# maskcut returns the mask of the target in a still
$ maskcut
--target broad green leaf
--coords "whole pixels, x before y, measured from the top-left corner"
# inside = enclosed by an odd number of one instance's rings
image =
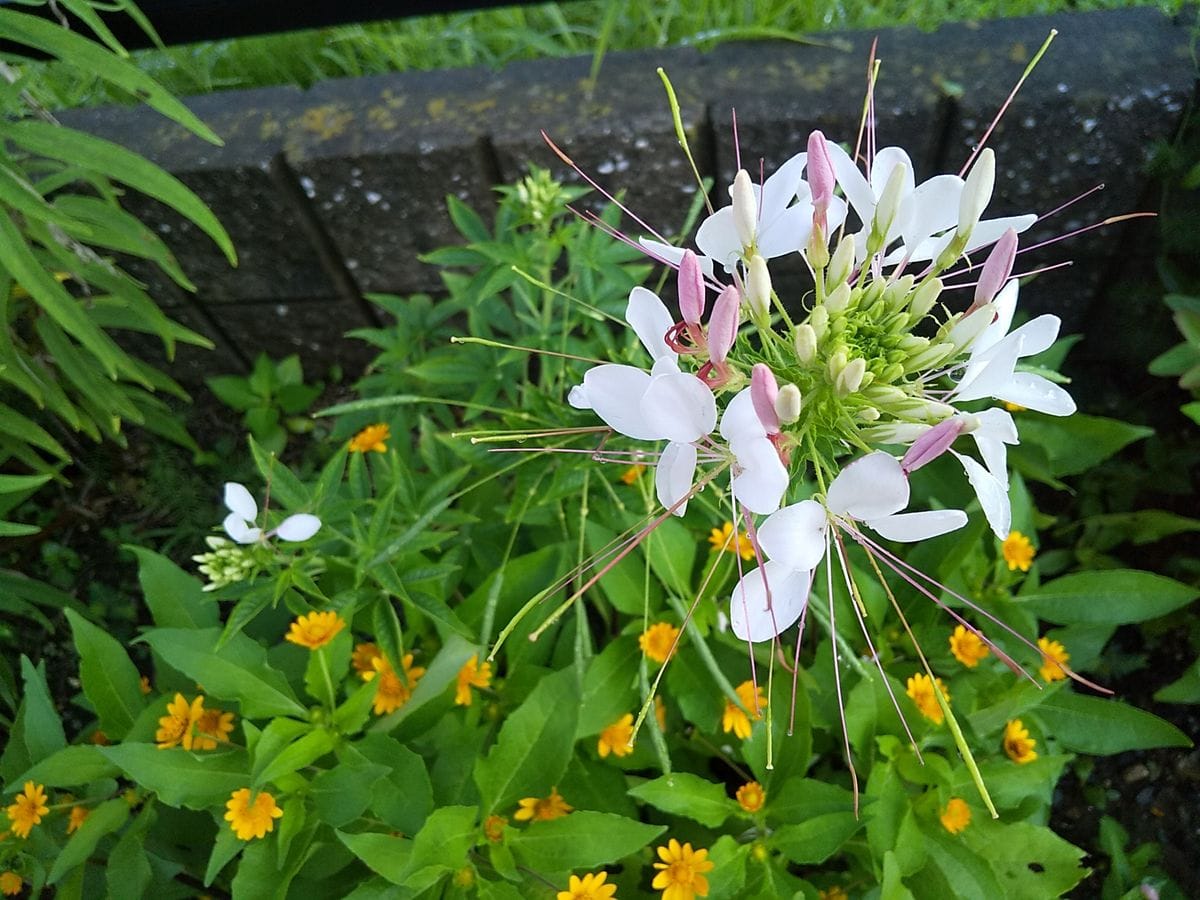
[[[723,785],[713,783],[690,773],[676,772],[640,784],[628,791],[630,795],[667,813],[685,816],[711,828],[719,827],[728,816],[738,811],[739,806],[727,796]]]
[[[1044,723],[1047,733],[1068,749],[1095,755],[1109,755],[1129,750],[1162,747],[1190,747],[1193,743],[1182,731],[1163,719],[1115,700],[1092,697],[1063,690],[1037,707],[1037,713]]]
[[[403,884],[408,864],[413,852],[413,840],[377,833],[350,834],[339,831],[334,831],[338,838],[351,852],[369,868],[395,885]]]
[[[44,661],[35,667],[26,656],[22,655],[20,663],[24,685],[23,720],[23,740],[31,759],[36,762],[65,747],[67,743],[62,722],[57,712],[45,679]]]
[[[217,625],[219,621],[219,608],[214,598],[204,592],[202,582],[185,572],[168,559],[147,549],[126,544],[125,548],[134,553],[138,561],[138,575],[146,603],[156,624],[161,628],[187,628],[202,629]],[[217,510],[218,498],[214,496],[214,516]]]
[[[242,750],[195,754],[176,748],[163,750],[149,743],[127,743],[99,749],[102,754],[125,772],[128,777],[144,788],[155,792],[166,805],[201,810],[224,804],[235,790],[247,787],[249,779],[247,754]]]
[[[1189,667],[1182,677],[1157,691],[1154,695],[1154,699],[1159,702],[1174,703],[1200,703],[1200,659]]]
[[[310,795],[314,800],[317,814],[324,822],[335,828],[343,827],[358,818],[371,802],[376,784],[389,775],[389,766],[369,763],[349,763],[342,761],[335,767],[321,773],[310,783]]]
[[[1059,417],[1029,412],[1020,417],[1021,444],[1034,444],[1044,449],[1048,455],[1054,475],[1058,477],[1078,474],[1086,471],[1132,442],[1153,435],[1153,429],[1134,425],[1117,420],[1077,413],[1068,417]]]
[[[910,880],[923,886],[923,893],[928,896],[999,898],[1008,896],[1001,886],[987,860],[986,856],[968,848],[964,842],[942,831],[935,831],[941,826],[933,822],[924,831],[929,864]]]
[[[65,845],[56,857],[47,879],[48,884],[54,884],[70,870],[86,861],[95,850],[97,845],[102,838],[120,829],[129,817],[130,807],[121,797],[103,803],[91,810],[87,817],[79,827],[68,839]]]
[[[1079,864],[1085,853],[1047,828],[1027,822],[1001,823],[982,818],[974,821],[961,836],[966,845],[988,863],[1005,889],[1004,896],[1013,900],[1039,900],[1043,898],[1063,896],[1086,876],[1089,871]],[[941,838],[947,844],[952,838]]]
[[[1161,616],[1187,605],[1200,593],[1195,588],[1156,574],[1134,570],[1117,569],[1069,574],[1045,584],[1035,590],[1020,596],[1020,601],[1029,605],[1038,616],[1056,624],[1121,624],[1141,622]]]
[[[71,787],[85,785],[98,780],[118,776],[121,770],[106,758],[95,745],[79,745],[65,747],[38,762],[10,785],[10,789],[15,789],[29,779],[50,787]]]
[[[807,820],[837,812],[854,812],[854,796],[852,792],[836,785],[810,778],[788,779],[778,790],[767,793],[766,810],[769,817],[780,822],[797,824]],[[868,798],[863,798],[864,809],[870,802]]]
[[[652,531],[646,542],[646,550],[652,570],[670,589],[680,596],[686,597],[692,594],[691,576],[697,549],[695,535],[676,519],[667,519]]]
[[[140,686],[140,676],[121,644],[105,632],[71,610],[67,610],[66,615],[71,626],[75,645],[80,657],[80,679],[84,693],[95,709],[100,721],[101,727],[110,739],[118,741],[123,739],[146,704]]]
[[[783,826],[776,830],[770,839],[771,845],[778,849],[792,862],[803,865],[823,863],[865,824],[851,812],[835,812],[822,814],[798,824]]]
[[[259,788],[286,775],[293,773],[331,752],[336,740],[335,735],[324,729],[310,731],[283,749],[267,758],[261,754],[266,743],[262,742],[256,747],[254,773],[252,787]]]
[[[121,900],[125,898],[142,898],[153,879],[154,874],[147,857],[145,846],[146,835],[157,819],[157,811],[153,804],[146,804],[134,822],[121,836],[108,856],[105,872],[107,887],[107,900]]]
[[[434,807],[431,781],[424,761],[419,755],[386,735],[373,733],[354,745],[354,749],[372,762],[387,766],[389,771],[386,779],[375,783],[371,804],[373,813],[394,829],[409,834],[417,833]]]
[[[280,716],[307,718],[309,712],[297,700],[283,675],[268,665],[265,649],[244,635],[236,635],[217,650],[213,649],[220,638],[220,630],[215,628],[197,630],[161,628],[149,631],[141,637],[166,663],[204,686],[206,694],[222,699],[238,701],[242,707],[242,714],[250,718]]]
[[[562,872],[570,869],[585,868],[590,869],[609,864],[637,852],[666,831],[666,826],[647,824],[612,814],[588,811],[576,811],[562,818],[534,823],[510,838],[509,844],[518,861],[535,870],[545,872]]]
[[[572,753],[579,698],[579,690],[574,669],[569,668],[543,678],[523,704],[508,717],[490,754],[476,763],[475,780],[481,792],[485,815],[500,809],[506,810],[523,797],[545,797],[565,772]]]
[[[478,809],[472,806],[449,806],[435,810],[428,818],[421,830],[414,836],[412,853],[408,860],[404,880],[405,885],[415,890],[424,890],[446,873],[460,869],[467,861],[468,853],[478,837],[477,821]]]
[[[241,840],[227,823],[221,822],[209,857],[203,882],[206,887],[210,885],[230,861],[235,857],[247,846],[247,842]]]
[[[634,688],[641,652],[636,639],[630,636],[622,636],[614,640],[592,659],[583,680],[583,692],[576,732],[576,738],[597,734],[634,708],[637,698]]]

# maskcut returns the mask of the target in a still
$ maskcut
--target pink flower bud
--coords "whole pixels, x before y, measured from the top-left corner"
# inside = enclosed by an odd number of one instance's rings
[[[974,293],[974,301],[970,309],[974,309],[992,300],[1008,280],[1012,270],[1016,254],[1018,239],[1016,231],[1010,227],[995,244],[986,260]]]
[[[711,359],[714,363],[723,364],[734,342],[739,322],[740,296],[735,286],[727,286],[716,299],[709,322],[708,345]]]
[[[941,421],[925,432],[912,443],[901,462],[901,470],[907,475],[939,457],[950,447],[966,426],[965,420],[958,417],[953,417]]]
[[[824,136],[820,130],[814,130],[808,138],[807,151],[807,169],[808,181],[812,194],[812,202],[824,223],[824,214],[832,198],[835,178],[835,174]]]
[[[678,292],[680,309],[683,321],[692,325],[700,325],[706,303],[706,290],[703,279],[703,274],[698,258],[694,252],[688,249],[683,252],[678,271]]]
[[[780,421],[776,408],[776,402],[779,392],[777,382],[771,369],[762,362],[753,366],[751,377],[751,399],[758,418],[768,434],[779,434]]]

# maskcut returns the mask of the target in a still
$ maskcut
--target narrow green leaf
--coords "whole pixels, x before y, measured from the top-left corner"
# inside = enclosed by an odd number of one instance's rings
[[[120,769],[103,756],[98,746],[90,745],[66,746],[38,762],[20,777],[13,780],[9,787],[10,791],[18,789],[26,781],[30,780],[52,787],[76,787],[106,778],[114,777],[120,774]]]
[[[770,840],[771,845],[777,848],[792,862],[803,865],[819,864],[825,861],[862,827],[863,822],[851,812],[835,812],[817,816],[798,824],[783,826],[775,831]]]
[[[1045,722],[1047,733],[1068,749],[1095,755],[1109,755],[1129,750],[1162,747],[1192,747],[1192,741],[1174,725],[1152,714],[1114,700],[1091,697],[1063,690],[1037,707],[1037,713]]]
[[[666,826],[647,824],[612,814],[588,811],[576,811],[562,818],[532,824],[529,828],[510,837],[509,844],[518,861],[535,870],[545,872],[560,872],[578,868],[592,869],[615,862],[639,851],[666,831]]]
[[[352,834],[336,831],[337,838],[360,860],[369,868],[395,885],[403,884],[408,864],[413,852],[413,841],[406,839],[378,833],[368,833]]]
[[[101,753],[141,787],[156,792],[160,800],[170,806],[201,810],[224,805],[234,791],[248,786],[249,779],[247,754],[241,750],[198,754],[190,753],[179,748],[163,749],[148,743],[126,743],[119,745],[99,748]]]
[[[1117,569],[1070,574],[1054,580],[1031,592],[1021,595],[1019,600],[1031,607],[1038,616],[1056,624],[1121,624],[1141,622],[1156,618],[1187,605],[1200,594],[1197,589],[1157,574],[1134,570]]]
[[[47,879],[47,884],[54,884],[70,870],[86,861],[91,855],[102,838],[122,827],[129,817],[130,808],[123,798],[117,798],[101,804],[93,809],[74,834],[69,837],[65,845],[55,858]]]
[[[334,734],[322,729],[309,732],[268,760],[262,758],[260,753],[255,753],[255,772],[251,786],[255,788],[260,788],[281,777],[293,773],[331,752],[335,742]]]
[[[640,784],[628,791],[630,795],[667,813],[688,817],[710,828],[718,827],[739,808],[727,795],[723,786],[685,772],[676,772]]]
[[[165,628],[187,628],[202,629],[217,625],[219,621],[219,608],[214,598],[204,592],[202,582],[185,572],[168,559],[150,550],[126,544],[124,548],[134,553],[139,565],[138,576],[145,600],[156,625]],[[214,498],[214,513],[216,510],[216,498]]]
[[[44,662],[35,667],[26,656],[22,654],[20,662],[24,686],[24,743],[33,761],[44,759],[67,745],[63,725],[50,694],[45,677]]]

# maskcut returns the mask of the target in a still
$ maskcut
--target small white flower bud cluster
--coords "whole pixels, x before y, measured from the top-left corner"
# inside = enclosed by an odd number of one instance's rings
[[[211,591],[248,579],[256,567],[256,562],[246,548],[219,536],[208,536],[205,540],[211,552],[195,555],[191,559],[198,563],[198,571],[209,580],[202,590]]]

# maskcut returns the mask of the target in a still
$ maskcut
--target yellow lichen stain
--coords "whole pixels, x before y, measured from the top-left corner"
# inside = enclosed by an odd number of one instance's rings
[[[405,105],[407,98],[403,96],[398,96],[389,88],[381,91],[381,98],[386,105],[393,109],[397,109]]]
[[[324,141],[343,133],[353,117],[353,113],[344,110],[340,110],[335,106],[330,104],[311,108],[305,111],[301,117],[299,123],[301,128],[316,135]]]
[[[443,98],[434,98],[428,102],[426,107],[428,115],[433,119],[438,120],[446,113],[447,101]]]
[[[1029,52],[1026,46],[1023,42],[1018,41],[1012,46],[1008,55],[1009,59],[1015,63],[1021,63],[1028,62],[1029,58]]]
[[[398,124],[395,117],[390,109],[387,106],[377,105],[370,108],[367,116],[369,124],[374,127],[381,130],[395,130]]]
[[[271,115],[267,114],[260,123],[259,134],[260,140],[266,141],[278,135],[282,129],[280,123]]]
[[[467,104],[467,111],[477,114],[482,113],[495,107],[497,102],[494,98],[487,98]]]

